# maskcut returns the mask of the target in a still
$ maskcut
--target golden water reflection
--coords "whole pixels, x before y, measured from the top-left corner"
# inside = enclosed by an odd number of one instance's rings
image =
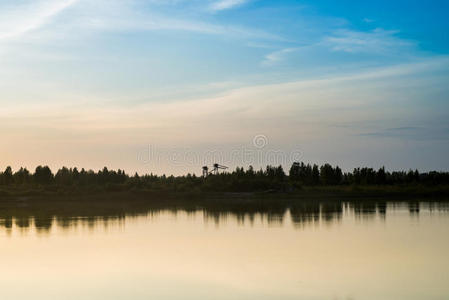
[[[262,200],[250,203],[243,201],[105,201],[24,200],[0,202],[0,288],[2,300],[49,299],[87,300],[102,299],[126,300],[161,299],[228,299],[371,300],[449,299],[449,258],[449,204],[444,202],[338,201],[294,201],[278,199]]]

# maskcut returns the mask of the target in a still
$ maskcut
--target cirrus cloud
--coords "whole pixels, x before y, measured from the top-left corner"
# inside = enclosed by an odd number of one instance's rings
[[[247,0],[222,0],[214,3],[210,6],[211,10],[216,11],[220,11],[234,8],[235,7],[242,5],[247,2],[249,1]]]
[[[0,14],[0,40],[4,39],[17,37],[36,29],[44,25],[51,20],[51,18],[55,16],[64,10],[76,3],[79,0],[66,0],[64,1],[37,1],[23,4],[11,7],[2,7]]]

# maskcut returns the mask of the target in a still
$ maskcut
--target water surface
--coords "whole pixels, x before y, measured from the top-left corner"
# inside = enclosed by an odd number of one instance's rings
[[[293,205],[261,205],[257,208],[243,207],[204,207],[192,205],[167,207],[123,206],[112,208],[107,205],[95,208],[77,209],[63,205],[58,208],[42,208],[25,200],[19,203],[2,204],[0,210],[0,283],[1,299],[234,299],[408,299],[449,299],[449,204],[411,202],[391,203],[375,201],[367,202],[304,202]]]

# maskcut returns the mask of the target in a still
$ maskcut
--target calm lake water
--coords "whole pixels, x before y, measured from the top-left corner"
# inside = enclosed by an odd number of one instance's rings
[[[190,207],[152,208],[89,209],[95,212],[84,216],[82,210],[71,213],[69,209],[29,209],[28,201],[0,206],[0,298],[4,300],[15,299],[254,299],[369,299],[376,300],[449,299],[449,205],[445,203],[398,203],[372,202],[363,204],[346,202],[306,203],[293,206],[230,209],[194,208]]]

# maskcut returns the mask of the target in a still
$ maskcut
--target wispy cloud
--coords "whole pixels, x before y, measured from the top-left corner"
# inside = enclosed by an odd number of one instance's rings
[[[286,55],[288,55],[288,54],[296,51],[300,48],[286,48],[276,51],[270,53],[265,56],[263,62],[262,60],[262,65],[269,66],[271,66],[280,62],[284,60]]]
[[[220,11],[234,8],[235,7],[242,5],[248,2],[248,0],[221,0],[211,4],[210,8],[214,11]]]
[[[296,81],[272,84],[252,85],[239,88],[231,88],[226,92],[221,92],[217,95],[188,101],[183,98],[171,102],[141,103],[133,106],[128,103],[124,106],[117,107],[100,103],[96,109],[111,111],[124,117],[129,117],[129,127],[140,126],[140,121],[144,123],[155,123],[159,120],[167,120],[177,126],[170,126],[172,130],[183,129],[186,123],[194,126],[204,124],[193,121],[198,117],[213,120],[218,117],[222,119],[230,120],[229,124],[241,126],[233,122],[241,118],[254,118],[263,123],[269,121],[265,117],[259,118],[269,112],[273,115],[278,112],[280,116],[290,115],[296,118],[297,113],[304,114],[304,118],[308,120],[314,120],[315,116],[307,116],[308,113],[324,114],[330,111],[329,120],[333,118],[346,122],[351,111],[339,111],[340,115],[336,115],[332,109],[343,107],[355,109],[362,109],[357,104],[375,109],[370,104],[378,102],[384,104],[384,100],[391,100],[391,91],[385,90],[367,98],[367,92],[382,86],[396,82],[397,89],[404,89],[402,82],[411,80],[402,78],[404,74],[413,74],[420,76],[430,71],[438,72],[447,68],[449,61],[446,57],[432,60],[425,64],[407,64],[348,75],[338,75],[334,77]],[[4,118],[18,116],[22,116],[26,110],[28,114],[34,114],[38,107],[18,108],[14,105],[0,113],[0,117]],[[116,121],[107,113],[93,113],[95,119],[99,120],[98,126],[115,128],[124,124],[117,125]],[[413,132],[425,129],[425,127],[413,126],[394,126],[393,124],[384,131],[397,133],[406,132]],[[77,107],[81,112],[71,109],[70,114],[79,115],[92,113],[92,107],[87,107],[83,104]],[[410,97],[410,101],[421,96],[416,94],[414,90],[404,90]],[[62,104],[58,102],[57,109],[48,109],[48,107],[40,107],[41,111],[49,111],[60,112]],[[364,115],[352,115],[351,121],[362,120],[367,121]],[[444,84],[445,78],[436,77],[435,81],[428,84]],[[376,120],[379,116],[378,112],[366,112]],[[221,127],[221,123],[205,122],[211,126]],[[233,86],[233,83],[222,83],[216,85]],[[379,105],[378,111],[385,112],[385,107]],[[277,118],[269,118],[272,122],[277,122]],[[385,81],[374,80],[382,77]],[[362,95],[365,101],[359,100]],[[139,120],[134,116],[142,116]],[[107,118],[111,123],[103,121]]]
[[[309,56],[313,53],[328,53],[329,49],[332,52],[343,52],[349,54],[367,54],[372,57],[380,55],[386,56],[393,55],[399,55],[404,56],[404,52],[410,55],[416,47],[416,42],[403,39],[397,36],[399,32],[391,30],[385,30],[380,28],[370,31],[357,31],[346,29],[337,30],[331,35],[325,36],[318,40],[307,45],[298,47],[289,47],[271,52],[264,56],[262,63],[265,66],[273,66],[279,64],[287,59],[291,54],[300,50],[306,50]]]
[[[66,31],[77,31],[77,36],[81,36],[85,33],[89,35],[94,34],[99,31],[125,32],[136,31],[155,31],[159,30],[192,32],[201,34],[222,35],[240,38],[251,38],[271,40],[280,38],[263,30],[230,24],[224,24],[217,22],[212,22],[207,18],[198,17],[193,20],[189,14],[183,15],[184,1],[171,1],[171,2],[155,0],[145,3],[137,1],[101,0],[64,0],[60,1],[52,0],[39,0],[35,2],[25,2],[19,5],[15,4],[4,8],[0,3],[0,40],[20,36],[28,32],[37,30],[45,27],[45,37],[62,36],[66,39],[71,36]],[[246,2],[242,0],[216,2],[212,4],[214,10],[222,10],[231,8]],[[55,18],[58,14],[72,6],[70,13],[64,14],[64,21],[59,20],[52,26],[44,26]],[[172,14],[160,9],[161,4],[170,4]],[[196,13],[201,15],[200,11]]]
[[[238,38],[251,38],[267,40],[282,40],[282,38],[270,33],[263,31],[239,26],[214,24],[200,21],[194,21],[186,19],[177,19],[162,15],[156,14],[150,14],[143,17],[137,14],[131,13],[127,16],[122,16],[118,18],[112,18],[109,16],[104,16],[97,18],[93,21],[89,21],[79,24],[83,27],[100,30],[113,31],[155,31],[159,30],[172,31],[181,31],[192,32],[201,34],[220,35]]]
[[[386,138],[398,139],[409,140],[447,140],[449,133],[448,128],[443,127],[439,126],[428,127],[420,127],[408,126],[410,127],[405,127],[389,128],[381,130],[359,134],[361,136],[369,137]]]
[[[19,5],[12,8],[4,7],[0,13],[0,40],[4,39],[17,37],[34,30],[46,24],[52,18],[78,1],[79,0],[67,0],[63,1],[38,1]]]
[[[398,31],[386,30],[379,28],[369,32],[346,30],[348,29],[336,31],[332,36],[325,37],[323,44],[329,46],[334,51],[341,51],[349,53],[380,53],[384,54],[389,53],[396,52],[400,49],[408,48],[409,49],[415,46],[415,42],[402,39],[397,36]]]

